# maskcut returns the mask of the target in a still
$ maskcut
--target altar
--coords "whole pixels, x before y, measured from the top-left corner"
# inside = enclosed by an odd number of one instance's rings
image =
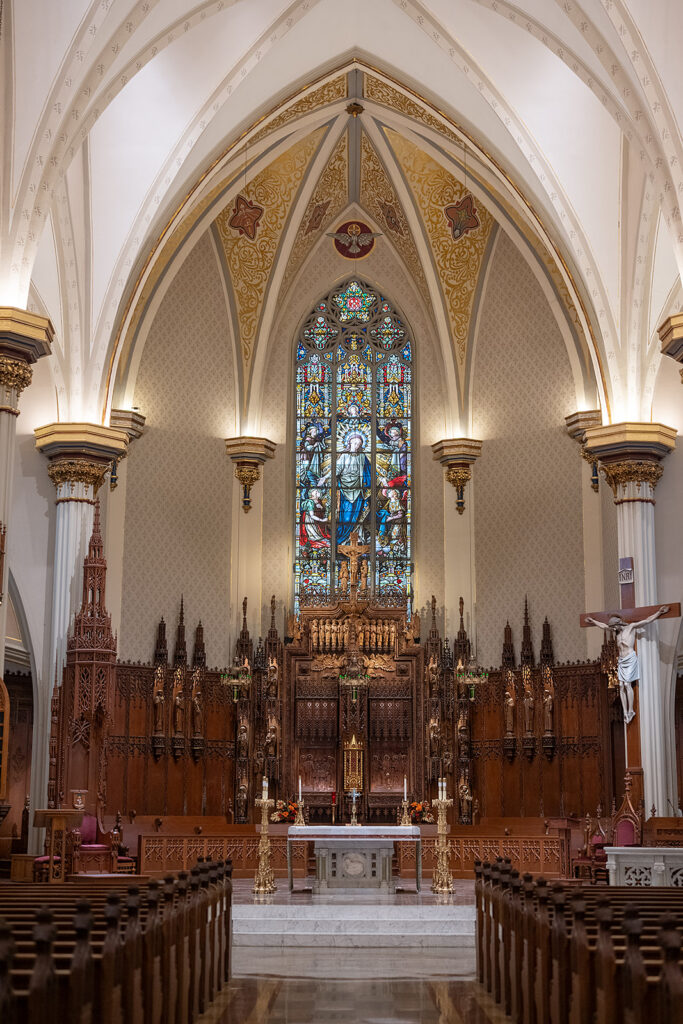
[[[289,889],[293,890],[292,856],[291,851],[292,843],[305,841],[314,843],[316,870],[313,894],[317,895],[332,889],[376,889],[386,893],[395,893],[395,885],[392,872],[394,842],[414,842],[416,847],[416,891],[421,889],[421,835],[419,826],[293,826],[287,830],[287,861]]]

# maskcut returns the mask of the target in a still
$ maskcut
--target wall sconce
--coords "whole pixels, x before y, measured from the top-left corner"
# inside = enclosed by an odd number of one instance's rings
[[[265,438],[243,437],[225,439],[226,451],[229,457],[235,466],[235,476],[240,482],[242,489],[242,496],[241,501],[243,512],[248,513],[252,506],[251,491],[254,484],[260,479],[261,467],[267,459],[273,458],[276,447],[275,443]]]

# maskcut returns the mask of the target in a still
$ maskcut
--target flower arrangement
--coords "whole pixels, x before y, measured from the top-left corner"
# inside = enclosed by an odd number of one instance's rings
[[[424,823],[429,824],[434,823],[435,819],[431,811],[431,807],[429,801],[421,801],[419,802],[412,802],[409,806],[409,810],[411,821],[416,824]]]
[[[277,800],[276,805],[276,809],[271,815],[270,820],[273,822],[285,822],[294,823],[297,817],[299,806],[297,801],[293,800],[286,801],[282,800]]]

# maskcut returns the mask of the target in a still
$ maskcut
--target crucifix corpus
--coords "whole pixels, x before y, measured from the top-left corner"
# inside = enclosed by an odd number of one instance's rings
[[[369,545],[364,545],[358,544],[358,531],[354,531],[350,539],[350,543],[345,545],[339,545],[337,551],[348,558],[349,562],[350,583],[351,591],[354,594],[357,590],[359,570],[359,563],[363,556],[367,554],[369,555],[370,549]]]
[[[637,654],[635,649],[636,639],[636,630],[660,618],[678,617],[681,613],[680,604],[635,607],[635,586],[633,557],[621,558],[619,563],[620,609],[584,614],[579,618],[581,627],[596,626],[604,630],[615,630],[618,651],[617,673],[625,723],[629,724],[635,718],[634,699],[632,684],[638,680],[640,672]]]

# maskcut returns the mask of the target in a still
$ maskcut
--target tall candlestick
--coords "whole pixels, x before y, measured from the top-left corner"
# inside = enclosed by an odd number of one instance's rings
[[[301,802],[302,796],[302,783],[301,776],[299,776],[298,783],[298,796],[299,802]]]

